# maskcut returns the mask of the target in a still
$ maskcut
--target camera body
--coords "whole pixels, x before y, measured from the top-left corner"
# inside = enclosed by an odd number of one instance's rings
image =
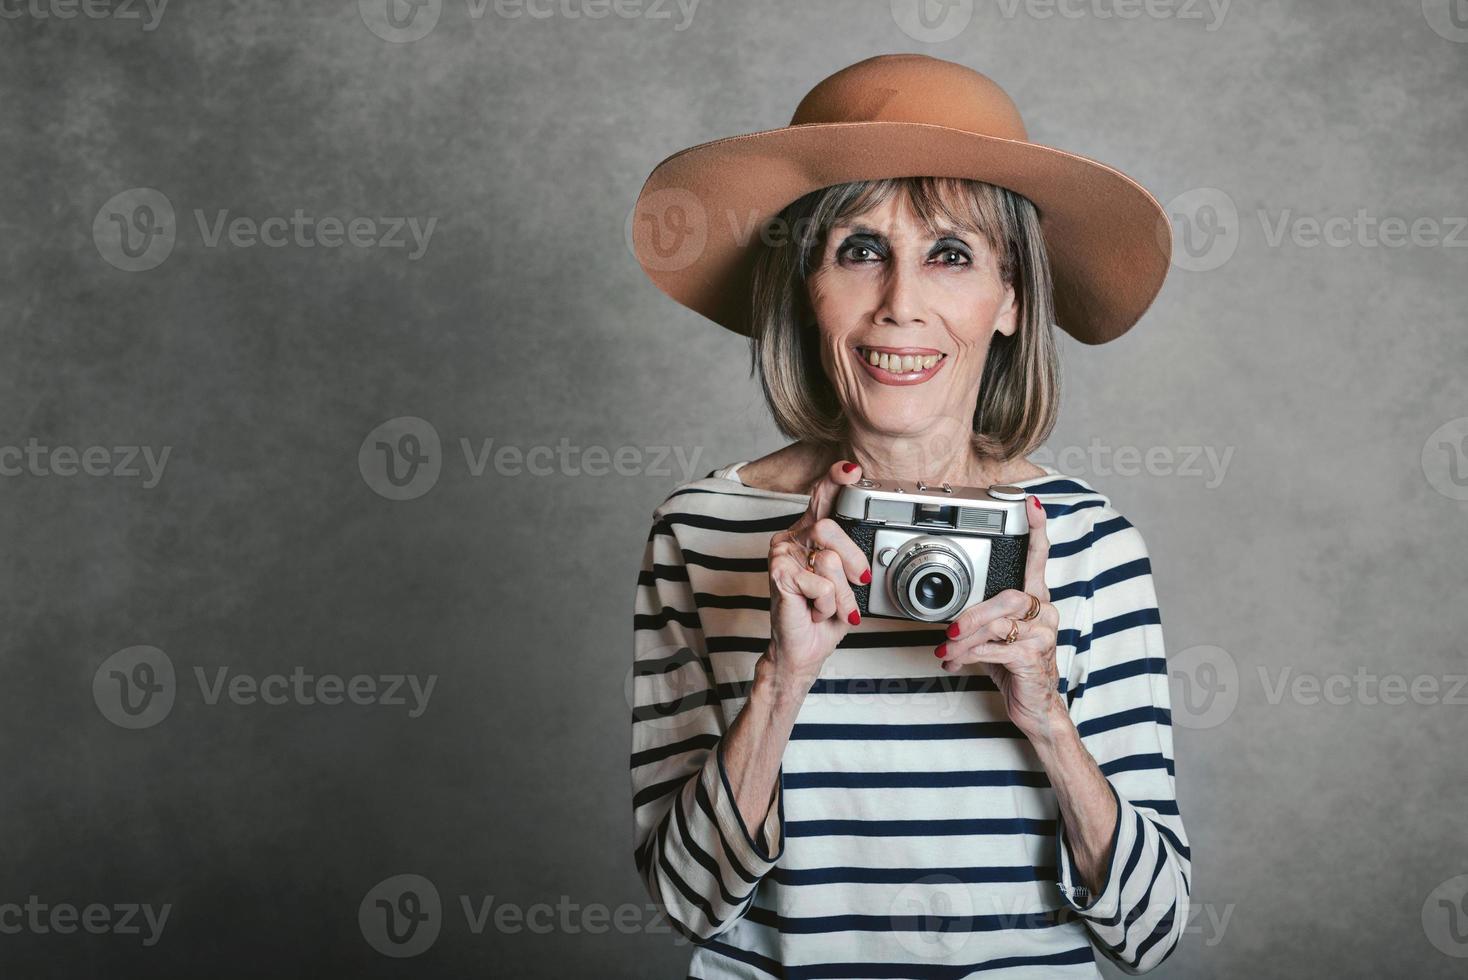
[[[839,491],[831,516],[867,555],[873,576],[870,584],[851,587],[861,615],[931,622],[949,622],[965,609],[1009,588],[1023,589],[1029,535],[1025,490],[1005,484],[982,488],[913,482],[882,482],[864,479]]]

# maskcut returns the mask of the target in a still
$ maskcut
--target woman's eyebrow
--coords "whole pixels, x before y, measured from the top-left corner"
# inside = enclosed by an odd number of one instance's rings
[[[970,241],[971,232],[965,229],[948,227],[939,227],[930,230],[935,242],[951,240],[966,244]],[[885,232],[864,224],[859,223],[847,227],[845,237],[849,237],[857,235],[864,235],[886,240],[887,236]]]

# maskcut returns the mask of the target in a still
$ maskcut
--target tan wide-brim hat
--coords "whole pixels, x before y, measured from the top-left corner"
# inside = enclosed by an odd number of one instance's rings
[[[1028,198],[1037,208],[1051,264],[1058,325],[1083,343],[1098,344],[1115,339],[1137,323],[1160,289],[1171,261],[1172,225],[1159,202],[1136,181],[1098,161],[1028,141],[1026,128],[1012,99],[990,78],[965,66],[919,54],[891,54],[865,59],[823,79],[801,100],[788,127],[705,142],[669,156],[648,176],[629,219],[631,248],[651,280],[676,301],[738,334],[749,334],[750,274],[763,227],[784,207],[813,190],[850,181],[913,176],[971,178],[1005,187]]]

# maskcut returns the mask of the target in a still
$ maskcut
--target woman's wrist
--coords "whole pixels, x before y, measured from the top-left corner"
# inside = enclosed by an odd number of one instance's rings
[[[750,696],[751,701],[758,701],[769,709],[775,718],[788,718],[792,723],[816,678],[782,666],[773,639],[769,646],[756,661]]]

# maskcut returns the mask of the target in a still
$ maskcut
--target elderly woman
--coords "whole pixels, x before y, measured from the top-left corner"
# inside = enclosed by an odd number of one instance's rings
[[[928,56],[882,56],[842,69],[807,94],[789,128],[704,144],[667,159],[649,179],[633,221],[634,246],[649,276],[676,300],[751,338],[754,361],[777,426],[793,443],[765,457],[726,466],[678,488],[655,510],[635,599],[631,773],[636,864],[652,897],[693,944],[691,977],[824,977],[1097,976],[1096,950],[1132,974],[1153,968],[1173,950],[1187,920],[1191,857],[1176,801],[1164,645],[1147,551],[1139,531],[1088,483],[1026,459],[1052,431],[1058,400],[1054,324],[1092,345],[1119,336],[1143,314],[1165,277],[1172,238],[1159,206],[1141,187],[1103,164],[1028,142],[1014,104],[988,77]],[[869,557],[830,516],[839,490],[860,480],[1019,488],[1029,522],[1022,588],[975,597],[949,622],[861,614],[855,590],[873,581]]]

